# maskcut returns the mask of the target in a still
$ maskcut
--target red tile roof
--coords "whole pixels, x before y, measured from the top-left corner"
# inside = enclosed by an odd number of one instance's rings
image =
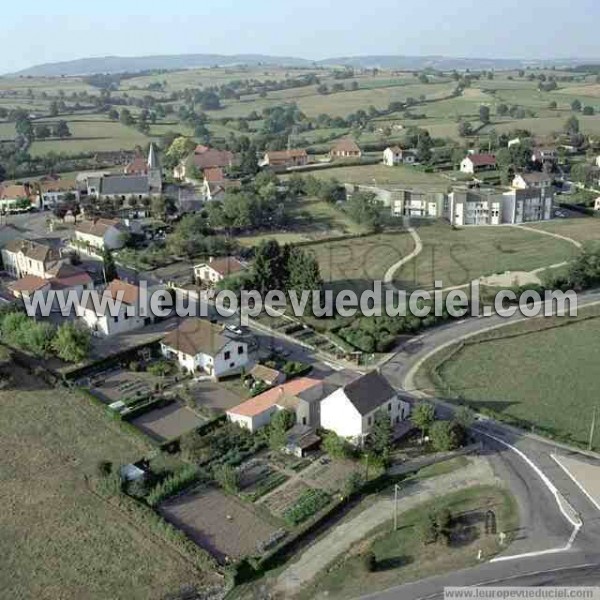
[[[12,283],[7,286],[14,292],[33,292],[46,286],[51,284],[48,280],[32,275],[26,275],[26,276]]]
[[[211,167],[204,169],[203,174],[205,180],[210,183],[218,183],[222,182],[225,178],[222,167]]]
[[[471,161],[474,166],[492,166],[496,165],[496,157],[492,154],[483,153],[481,154],[471,154],[466,157]]]
[[[296,396],[306,390],[322,383],[320,380],[303,377],[288,382],[271,389],[248,400],[226,411],[237,415],[250,417],[258,415],[287,398]]]
[[[234,161],[234,155],[232,152],[225,150],[220,150],[203,146],[198,146],[191,157],[191,161],[198,169],[202,170],[213,167],[228,167],[232,165]]]
[[[361,152],[360,148],[354,140],[350,138],[342,138],[334,143],[331,148],[331,151],[335,153],[339,152],[354,153],[359,153]]]
[[[105,290],[103,295],[108,295],[114,299],[117,299],[117,294],[122,291],[122,302],[126,304],[133,305],[137,304],[139,296],[139,287],[122,280],[116,279],[111,281]]]

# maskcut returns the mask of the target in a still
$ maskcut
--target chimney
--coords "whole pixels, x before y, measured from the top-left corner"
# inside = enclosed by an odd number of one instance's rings
[[[214,257],[213,256],[209,256],[209,263],[212,263],[214,259]]]

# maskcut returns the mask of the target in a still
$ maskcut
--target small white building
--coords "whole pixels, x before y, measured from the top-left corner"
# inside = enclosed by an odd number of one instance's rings
[[[306,377],[300,377],[272,388],[228,410],[226,414],[229,420],[253,432],[269,424],[274,414],[281,410],[286,409],[294,413],[296,423],[305,427],[316,428],[319,424],[319,403],[323,396],[323,381]]]
[[[383,164],[387,166],[393,166],[401,164],[413,164],[416,158],[414,152],[410,150],[404,150],[398,146],[394,146],[392,147],[387,147],[383,152]]]
[[[411,404],[400,398],[384,377],[378,371],[372,371],[339,388],[321,401],[320,416],[322,428],[335,432],[339,436],[345,438],[352,443],[361,444],[372,429],[376,414],[381,411],[388,416],[392,425],[399,424],[410,416]]]
[[[124,247],[127,230],[118,220],[101,218],[90,221],[83,221],[77,224],[74,231],[77,244],[84,249],[88,247],[99,250],[107,248],[111,250]]]
[[[86,304],[80,306],[78,312],[82,321],[96,336],[111,336],[140,328],[152,322],[152,317],[140,315],[140,291],[138,287],[122,280],[113,280],[101,294],[96,291],[90,292]]]
[[[20,239],[14,239],[5,244],[2,250],[2,258],[4,270],[11,276],[15,278],[20,278],[30,274],[41,278],[46,278],[47,270],[51,267],[62,261],[58,250],[48,245],[36,241]]]
[[[512,182],[512,187],[516,189],[547,189],[551,187],[553,183],[553,179],[551,175],[543,172],[536,172],[524,173],[516,173]]]
[[[479,171],[493,169],[496,167],[496,160],[495,155],[484,153],[480,154],[474,153],[468,155],[461,161],[460,170],[461,172],[469,174],[474,174]]]
[[[202,371],[216,378],[241,371],[248,365],[249,360],[247,343],[236,338],[236,336],[220,325],[214,324],[205,319],[195,318],[189,318],[182,321],[179,327],[169,332],[163,339],[161,343],[161,350],[164,356],[170,359],[176,359],[181,367],[190,372]]]
[[[197,283],[201,283],[213,285],[221,281],[231,275],[241,272],[247,267],[234,257],[222,257],[216,259],[210,258],[208,263],[201,263],[194,266],[194,278]]]

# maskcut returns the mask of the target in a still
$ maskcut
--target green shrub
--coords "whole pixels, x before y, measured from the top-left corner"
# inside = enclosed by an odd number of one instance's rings
[[[148,494],[146,500],[149,506],[155,507],[160,503],[190,486],[200,480],[200,470],[194,465],[186,465],[165,479],[151,490]]]

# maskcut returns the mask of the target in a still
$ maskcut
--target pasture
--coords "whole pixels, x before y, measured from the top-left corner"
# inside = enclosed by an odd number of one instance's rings
[[[108,461],[118,465],[139,459],[150,447],[140,438],[125,434],[117,422],[107,418],[103,411],[81,395],[47,387],[28,374],[18,370],[19,388],[0,391],[1,412],[0,431],[2,462],[1,484],[4,500],[0,520],[0,539],[2,595],[13,598],[40,597],[50,599],[82,597],[123,598],[158,598],[187,584],[201,584],[207,580],[184,556],[175,551],[152,531],[91,491],[85,477],[95,477],[98,461]]]
[[[579,311],[578,317],[561,317],[530,319],[523,323],[508,326],[471,339],[453,353],[448,351],[428,361],[421,370],[419,385],[434,386],[437,392],[450,399],[459,398],[477,410],[487,411],[502,419],[515,422],[527,428],[581,444],[587,443],[597,384],[596,352],[599,348],[600,330],[600,309],[594,307]]]

